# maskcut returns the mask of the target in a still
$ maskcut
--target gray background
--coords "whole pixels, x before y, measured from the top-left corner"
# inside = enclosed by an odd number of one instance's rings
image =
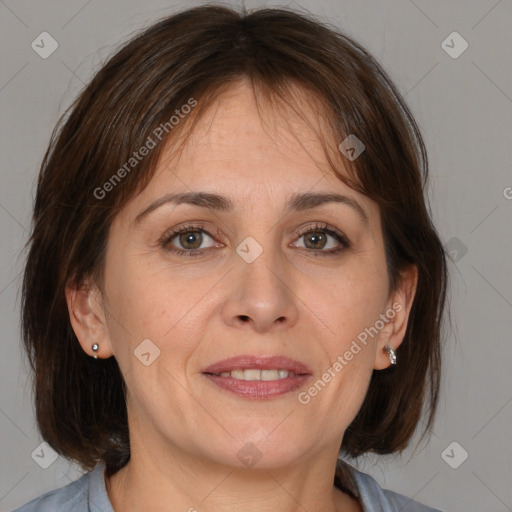
[[[510,35],[512,4],[509,0],[455,1],[433,0],[356,1],[304,0],[287,5],[302,7],[336,25],[365,45],[385,67],[407,100],[425,136],[431,167],[430,197],[434,218],[444,242],[452,253],[452,302],[453,324],[445,349],[446,365],[439,413],[430,444],[394,457],[368,457],[359,461],[359,468],[373,475],[381,485],[447,511],[498,512],[512,510],[512,450],[510,438],[512,419],[512,344],[512,281],[510,269],[512,202],[511,144],[512,104],[512,41]],[[60,457],[45,470],[35,462],[41,440],[35,426],[28,373],[21,349],[19,330],[20,275],[24,261],[20,251],[27,237],[36,177],[52,129],[60,115],[106,57],[132,33],[160,17],[199,2],[95,0],[50,1],[0,0],[1,67],[0,98],[2,116],[0,190],[0,303],[2,339],[0,402],[0,511],[10,510],[47,490],[66,485],[81,474],[76,467]],[[48,59],[42,59],[30,45],[43,30],[49,32],[60,46]],[[455,30],[470,44],[467,50],[456,59],[449,56],[440,44]],[[249,1],[246,6],[283,5],[272,2]],[[464,449],[469,457],[461,464]],[[460,43],[447,42],[457,50]]]

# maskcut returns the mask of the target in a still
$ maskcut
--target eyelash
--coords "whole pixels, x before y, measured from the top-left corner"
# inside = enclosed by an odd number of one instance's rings
[[[318,223],[313,226],[309,226],[301,230],[297,234],[298,238],[311,233],[323,232],[335,238],[341,245],[337,248],[326,251],[303,248],[299,248],[310,252],[315,256],[334,256],[352,247],[349,241],[343,234],[323,223]],[[196,225],[186,225],[166,233],[162,238],[160,245],[169,252],[183,256],[197,256],[204,255],[205,252],[214,248],[202,249],[193,249],[189,250],[171,249],[169,247],[171,240],[182,233],[202,231],[213,239],[214,237],[206,230],[202,224]]]

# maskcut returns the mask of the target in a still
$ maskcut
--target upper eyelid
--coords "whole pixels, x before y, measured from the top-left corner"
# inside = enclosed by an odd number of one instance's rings
[[[189,224],[176,228],[174,228],[166,232],[161,239],[163,245],[167,244],[175,237],[184,232],[199,231],[203,231],[214,240],[216,237],[221,239],[221,244],[224,237],[217,229],[214,234],[203,223],[198,223],[197,225]],[[346,245],[351,245],[349,238],[341,231],[335,227],[323,222],[317,221],[313,221],[313,225],[309,225],[299,229],[294,232],[295,236],[300,238],[312,231],[319,230],[325,230],[331,236],[337,235],[342,239],[337,242]],[[187,249],[180,249],[183,251],[187,251]],[[202,250],[200,249],[190,249],[193,250]]]
[[[164,233],[160,240],[165,243],[175,237],[184,232],[195,231],[204,231],[207,235],[211,237],[212,239],[216,237],[220,238],[224,238],[217,229],[214,233],[205,226],[203,225],[186,225],[179,227],[170,229]]]

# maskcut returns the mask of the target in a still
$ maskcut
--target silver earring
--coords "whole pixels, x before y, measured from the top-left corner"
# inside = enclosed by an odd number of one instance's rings
[[[96,343],[94,343],[91,348],[92,348],[93,352],[94,352],[93,356],[96,360],[97,358],[97,353],[99,349],[99,345]]]
[[[384,349],[388,354],[390,361],[391,365],[395,365],[397,364],[396,351],[388,345],[387,344],[384,348]]]

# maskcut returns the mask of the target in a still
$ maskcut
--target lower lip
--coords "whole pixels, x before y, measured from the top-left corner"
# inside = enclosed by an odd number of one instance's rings
[[[247,381],[230,377],[225,377],[209,374],[204,374],[212,383],[219,387],[244,398],[255,399],[268,399],[280,396],[298,389],[309,379],[310,375],[297,375],[293,377],[288,377],[281,379],[269,381]]]

